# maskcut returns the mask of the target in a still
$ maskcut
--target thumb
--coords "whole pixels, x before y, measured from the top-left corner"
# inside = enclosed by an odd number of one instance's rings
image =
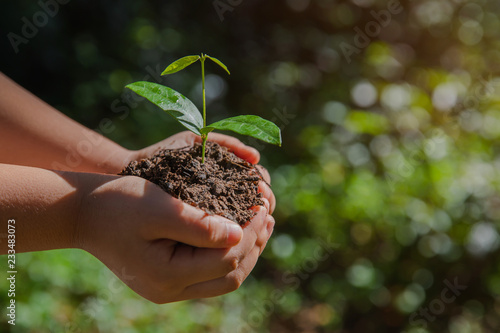
[[[236,223],[218,215],[210,215],[200,209],[191,206],[187,204],[183,203],[179,214],[175,214],[175,217],[171,219],[167,225],[165,237],[174,240],[190,245],[198,247],[211,248],[224,248],[233,246],[239,243],[243,234],[242,228]]]

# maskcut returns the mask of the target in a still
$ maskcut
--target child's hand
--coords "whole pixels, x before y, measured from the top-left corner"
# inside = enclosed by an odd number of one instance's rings
[[[164,303],[188,299],[217,296],[237,289],[252,270],[264,248],[273,230],[274,220],[267,212],[270,206],[261,207],[251,223],[243,229],[235,223],[219,216],[211,216],[172,197],[150,182],[137,177],[117,177],[96,174],[84,187],[81,210],[76,236],[77,246],[91,253],[105,264],[133,290],[147,299],[156,303]]]

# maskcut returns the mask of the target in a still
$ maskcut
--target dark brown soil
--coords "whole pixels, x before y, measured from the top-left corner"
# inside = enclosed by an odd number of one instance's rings
[[[169,194],[191,205],[202,209],[209,214],[217,214],[243,225],[256,214],[249,208],[259,205],[263,205],[262,196],[258,191],[258,183],[262,178],[259,171],[253,165],[238,157],[224,147],[212,142],[207,142],[205,163],[201,164],[201,144],[196,144],[192,147],[170,150],[166,149],[158,151],[154,156],[140,161],[133,161],[121,171],[119,175],[132,175],[144,178],[156,184]]]

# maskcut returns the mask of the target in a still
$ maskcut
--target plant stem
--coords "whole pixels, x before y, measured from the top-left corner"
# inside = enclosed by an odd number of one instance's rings
[[[203,125],[205,128],[206,124],[206,107],[205,88],[205,74],[204,67],[205,55],[202,54],[201,60],[202,72],[202,84],[203,102]]]
[[[202,164],[204,164],[205,158],[205,150],[206,146],[207,136],[206,134],[202,134]]]
[[[206,127],[206,102],[205,83],[204,62],[206,58],[206,57],[202,52],[201,56],[201,60],[200,58],[202,69],[202,85],[203,105],[203,127]],[[207,134],[202,134],[202,164],[204,163],[205,159],[205,150],[207,138]]]

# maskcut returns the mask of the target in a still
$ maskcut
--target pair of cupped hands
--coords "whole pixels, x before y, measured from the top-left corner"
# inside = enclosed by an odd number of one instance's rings
[[[219,215],[210,215],[171,196],[154,184],[141,178],[132,176],[100,178],[97,174],[83,203],[81,218],[86,219],[78,224],[76,246],[90,252],[104,263],[125,283],[138,294],[155,303],[165,303],[190,299],[217,296],[236,290],[251,272],[271,236],[275,222],[271,215],[275,207],[275,197],[266,182],[261,181],[259,187],[265,206],[254,207],[256,214],[252,220],[243,227]],[[150,156],[160,148],[177,148],[189,146],[201,141],[199,137],[190,132],[181,132],[145,149],[131,152],[124,163]],[[253,148],[245,145],[235,138],[221,134],[211,133],[208,139],[228,148],[238,156],[256,165],[260,158],[259,152]],[[271,182],[267,170],[259,166],[260,171],[267,183]]]

